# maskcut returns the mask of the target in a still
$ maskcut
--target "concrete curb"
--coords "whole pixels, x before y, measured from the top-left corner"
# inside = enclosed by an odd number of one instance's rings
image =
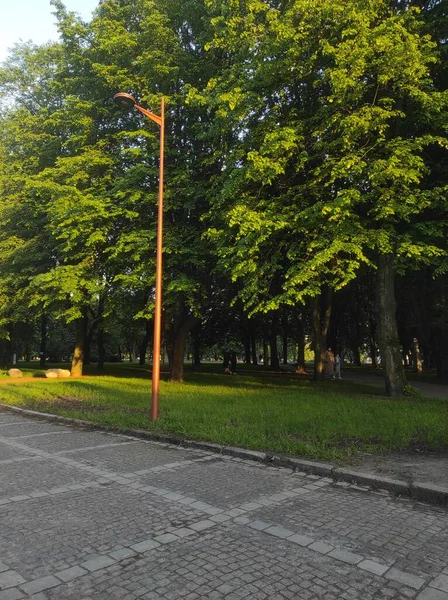
[[[296,471],[302,471],[307,473],[331,478],[336,482],[345,482],[365,486],[374,490],[385,490],[396,496],[410,498],[430,504],[444,507],[448,506],[448,488],[421,482],[408,483],[404,481],[369,474],[335,466],[327,463],[310,461],[298,458],[292,458],[284,455],[248,450],[243,448],[227,446],[210,442],[204,442],[187,439],[175,435],[97,424],[87,421],[5,405],[0,403],[0,409],[6,410],[41,420],[57,422],[82,428],[126,435],[147,440],[176,445],[254,461],[268,465],[287,468]]]

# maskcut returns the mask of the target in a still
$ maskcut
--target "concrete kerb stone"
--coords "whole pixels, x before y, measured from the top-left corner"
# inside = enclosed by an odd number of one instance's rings
[[[96,430],[119,434],[161,443],[166,443],[258,462],[267,465],[281,467],[330,478],[337,482],[344,482],[366,486],[372,489],[384,489],[396,496],[404,496],[430,504],[441,506],[448,506],[448,488],[420,482],[409,484],[404,481],[381,477],[334,466],[330,464],[310,461],[275,454],[254,451],[207,442],[191,440],[173,435],[92,423],[87,421],[5,405],[0,403],[0,409],[6,410],[22,414],[27,417],[42,420],[62,423],[89,430]]]

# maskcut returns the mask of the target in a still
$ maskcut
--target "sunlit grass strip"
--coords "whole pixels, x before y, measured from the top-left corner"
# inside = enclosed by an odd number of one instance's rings
[[[211,373],[189,375],[189,382],[182,384],[161,382],[160,418],[155,424],[149,421],[150,379],[120,377],[88,377],[78,380],[20,382],[4,384],[0,387],[0,399],[2,403],[88,420],[97,423],[172,433],[193,439],[205,440],[259,450],[294,454],[317,459],[345,459],[359,453],[409,449],[417,445],[428,450],[448,448],[448,403],[441,400],[417,399],[388,399],[376,394],[360,393],[370,389],[339,382],[315,386],[305,380],[247,376],[230,377]]]

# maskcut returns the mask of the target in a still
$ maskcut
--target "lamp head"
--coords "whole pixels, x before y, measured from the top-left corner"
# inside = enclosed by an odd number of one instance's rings
[[[129,109],[133,108],[136,104],[136,100],[135,99],[131,94],[119,92],[120,93],[115,94],[113,98],[113,101],[121,108],[125,109]]]

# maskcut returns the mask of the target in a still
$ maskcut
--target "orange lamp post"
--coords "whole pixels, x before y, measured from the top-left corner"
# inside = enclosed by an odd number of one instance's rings
[[[160,374],[161,319],[162,313],[162,251],[163,229],[163,199],[164,177],[164,146],[165,128],[164,105],[164,98],[161,99],[161,114],[159,116],[138,105],[134,97],[130,94],[120,92],[114,95],[113,100],[119,107],[129,109],[133,107],[160,126],[160,150],[159,173],[158,216],[157,243],[156,258],[156,277],[155,300],[153,356],[152,389],[151,420],[156,421],[158,417],[158,406]]]

